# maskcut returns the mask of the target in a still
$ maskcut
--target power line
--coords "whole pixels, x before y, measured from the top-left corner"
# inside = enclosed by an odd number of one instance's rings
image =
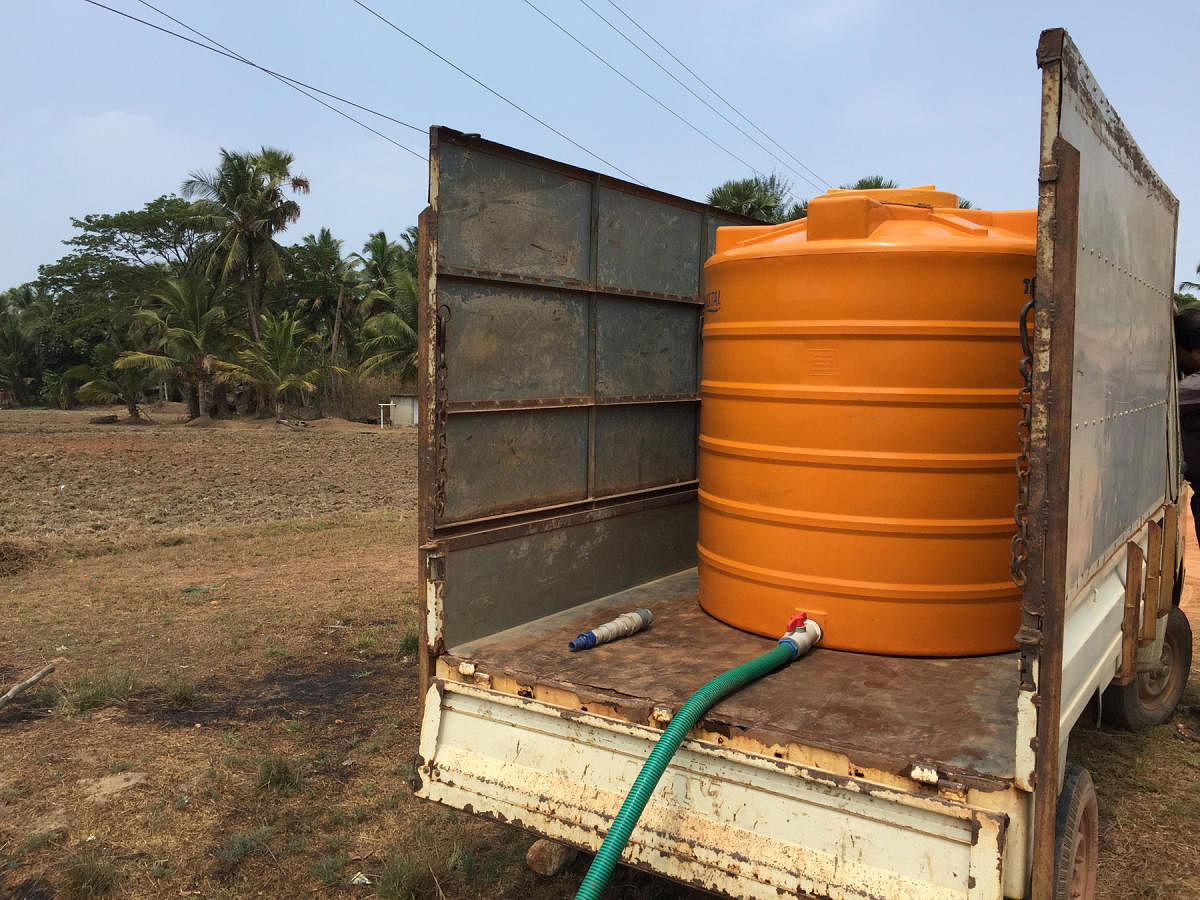
[[[586,0],[579,0],[583,5],[627,42],[702,104],[758,147],[819,192],[823,190],[822,187],[766,146],[719,110],[655,58]]]
[[[209,43],[234,56],[240,61],[259,69],[292,86],[299,86],[331,98],[352,107],[377,116],[425,135],[425,129],[319,88],[269,69],[259,66],[227,46],[188,25],[145,0],[138,0],[138,2],[191,32]]]
[[[792,153],[775,140],[731,103],[659,41],[613,0],[607,0],[610,4],[656,45],[744,121],[756,130],[771,143],[791,158],[823,184],[832,187],[829,182],[822,178]]]
[[[263,72],[350,121],[356,124],[422,161],[427,161],[427,156],[419,153],[354,117],[308,92],[313,91],[422,133],[424,129],[341,97],[260,65],[234,52],[148,3],[140,2],[214,45],[206,44],[123,11],[106,5],[95,0],[83,0],[87,3],[214,53]]]
[[[358,6],[434,56],[482,88],[531,119],[549,130],[578,149],[629,179],[644,186],[642,182],[632,175],[571,138],[556,128],[491,87],[403,29],[399,26],[359,0],[351,0]]]
[[[709,142],[757,174],[761,174],[754,166],[721,144],[659,99],[650,93],[613,65],[529,0],[523,0],[526,4],[574,42],[637,90]]]

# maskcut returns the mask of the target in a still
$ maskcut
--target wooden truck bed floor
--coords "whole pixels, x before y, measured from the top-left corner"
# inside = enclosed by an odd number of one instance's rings
[[[793,743],[846,754],[853,764],[906,775],[913,764],[934,765],[942,772],[963,775],[967,783],[1013,778],[1018,676],[1017,653],[972,658],[928,659],[885,657],[817,648],[808,656],[728,698],[712,710],[702,726],[708,732],[752,739],[767,747]],[[697,571],[692,568],[454,648],[438,661],[442,674],[466,672],[499,688],[536,696],[563,690],[578,700],[576,706],[646,725],[655,706],[677,709],[696,689],[721,672],[769,649],[775,641],[734,629],[708,616],[697,603]],[[569,652],[567,641],[623,612],[645,606],[655,613],[652,627],[633,636],[582,652]]]

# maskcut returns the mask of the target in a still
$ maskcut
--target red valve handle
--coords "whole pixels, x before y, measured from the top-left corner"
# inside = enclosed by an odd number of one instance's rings
[[[801,612],[791,617],[788,622],[786,632],[787,633],[804,628],[808,618],[806,612]]]

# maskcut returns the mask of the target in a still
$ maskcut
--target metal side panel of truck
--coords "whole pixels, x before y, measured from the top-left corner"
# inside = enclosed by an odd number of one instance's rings
[[[718,226],[747,223],[726,212],[437,127],[431,133],[430,205],[421,220],[420,501],[423,719],[415,779],[418,795],[594,851],[670,714],[702,683],[771,643],[709,620],[696,605],[696,444],[705,263]],[[1043,82],[1035,304],[1029,319],[1031,382],[1025,584],[1018,651],[978,659],[901,659],[819,650],[716,706],[682,746],[656,790],[623,856],[632,865],[733,897],[1050,897],[1054,872],[1054,817],[1069,733],[1090,699],[1112,683],[1128,684],[1162,649],[1163,624],[1181,575],[1178,503],[1180,480],[1171,313],[1177,203],[1141,155],[1063,30],[1044,32],[1037,55]],[[566,653],[566,640],[613,614],[643,604],[655,608],[655,625],[638,636],[579,654]]]

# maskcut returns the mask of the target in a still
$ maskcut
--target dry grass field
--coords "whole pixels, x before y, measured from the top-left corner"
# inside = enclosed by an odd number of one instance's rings
[[[55,661],[56,673],[0,712],[0,897],[203,897],[564,898],[572,896],[587,863],[581,859],[561,877],[543,879],[524,867],[529,835],[413,799],[406,784],[417,738],[415,560],[415,434],[326,420],[296,431],[269,423],[221,423],[201,429],[177,424],[178,408],[151,411],[159,424],[141,427],[88,425],[92,412],[0,411],[0,689]],[[1170,724],[1138,737],[1104,730],[1074,735],[1071,754],[1096,776],[1104,816],[1102,882],[1105,897],[1200,897],[1200,746],[1179,733],[1200,724],[1187,709]],[[685,898],[700,894],[625,871],[610,890],[613,897]],[[1200,581],[1189,583],[1189,604],[1199,614]],[[370,877],[371,886],[349,885],[358,871]],[[1184,702],[1200,707],[1200,692],[1192,687]]]

